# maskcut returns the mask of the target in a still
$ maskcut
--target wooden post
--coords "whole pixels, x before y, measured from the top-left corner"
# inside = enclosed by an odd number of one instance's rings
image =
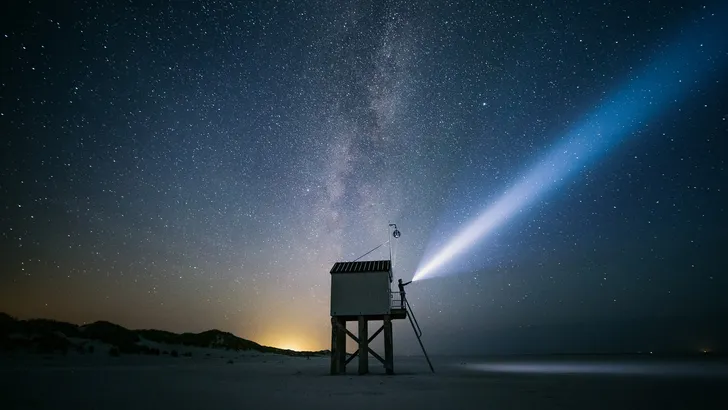
[[[367,319],[363,316],[359,316],[358,320],[359,356],[359,367],[358,372],[360,375],[368,373],[368,358],[369,354],[368,349],[368,323]]]
[[[338,374],[339,370],[338,358],[339,358],[337,349],[338,345],[337,340],[338,331],[337,326],[337,321],[336,317],[331,316],[331,341],[330,374],[333,375]]]
[[[346,332],[346,321],[342,318],[337,317],[337,333],[336,340],[337,338],[338,372],[340,374],[346,374],[346,341],[347,337]]]
[[[384,315],[384,336],[385,362],[384,367],[385,365],[386,374],[394,374],[393,361],[393,339],[392,324],[390,315]]]

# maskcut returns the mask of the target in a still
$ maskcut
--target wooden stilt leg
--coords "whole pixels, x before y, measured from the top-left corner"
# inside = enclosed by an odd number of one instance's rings
[[[338,374],[346,374],[346,321],[341,318],[336,318],[338,326],[337,327],[337,350]]]
[[[364,316],[359,316],[358,320],[359,356],[359,367],[358,372],[360,375],[368,373],[368,358],[369,354],[368,349],[368,322]]]
[[[385,365],[386,374],[394,374],[393,359],[393,337],[391,317],[388,315],[384,315],[384,338],[385,360]]]
[[[337,327],[337,320],[335,317],[331,317],[331,341],[330,374],[334,375],[339,373],[338,372],[339,367],[338,362],[338,357],[337,346],[338,348],[337,340],[337,336],[338,332]]]

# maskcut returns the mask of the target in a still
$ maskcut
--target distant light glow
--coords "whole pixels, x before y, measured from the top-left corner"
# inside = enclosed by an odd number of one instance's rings
[[[500,362],[465,364],[465,368],[476,371],[501,373],[540,374],[594,374],[627,375],[659,376],[724,377],[728,376],[728,367],[721,363],[689,362],[678,363],[662,362],[616,362],[612,361],[608,363],[602,362],[577,362],[573,361],[555,362],[536,362]]]
[[[553,148],[494,203],[485,209],[432,256],[423,258],[414,276],[415,281],[448,274],[445,265],[489,235],[498,227],[555,188],[566,182],[567,178],[582,171],[628,137],[632,136],[649,121],[686,96],[711,74],[719,74],[726,59],[725,45],[728,34],[723,26],[726,14],[725,9],[709,18],[713,21],[705,21],[670,46],[657,52],[644,69],[631,75],[624,85],[581,121]]]
[[[293,351],[300,351],[301,349],[294,343],[289,343],[277,346],[275,346],[281,349]]]
[[[270,346],[281,349],[295,351],[303,351],[316,350],[307,347],[306,345],[297,340],[286,340],[279,342],[275,343],[271,343]]]
[[[310,351],[321,350],[322,347],[300,330],[288,326],[284,327],[284,324],[274,323],[282,328],[281,330],[277,329],[265,330],[256,338],[256,342],[263,345],[291,351]]]

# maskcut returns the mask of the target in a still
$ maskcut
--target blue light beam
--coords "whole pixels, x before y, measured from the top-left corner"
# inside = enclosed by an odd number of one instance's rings
[[[469,223],[431,257],[421,261],[413,279],[415,281],[447,274],[446,264],[482,240],[510,218],[519,213],[549,191],[565,183],[568,178],[603,156],[669,107],[685,97],[709,77],[720,75],[728,54],[726,47],[728,37],[726,8],[719,13],[714,13],[697,22],[690,32],[686,33],[668,47],[657,51],[646,68],[629,78],[621,89],[609,97],[564,136],[563,142],[552,149],[495,202]]]

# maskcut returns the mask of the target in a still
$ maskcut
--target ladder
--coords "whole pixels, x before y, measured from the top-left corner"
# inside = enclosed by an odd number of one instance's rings
[[[410,305],[406,297],[404,297],[405,304],[408,318],[411,324],[420,346],[422,350],[430,368],[433,374],[435,373],[434,369],[426,351],[423,344],[421,340],[422,331],[418,323]]]

